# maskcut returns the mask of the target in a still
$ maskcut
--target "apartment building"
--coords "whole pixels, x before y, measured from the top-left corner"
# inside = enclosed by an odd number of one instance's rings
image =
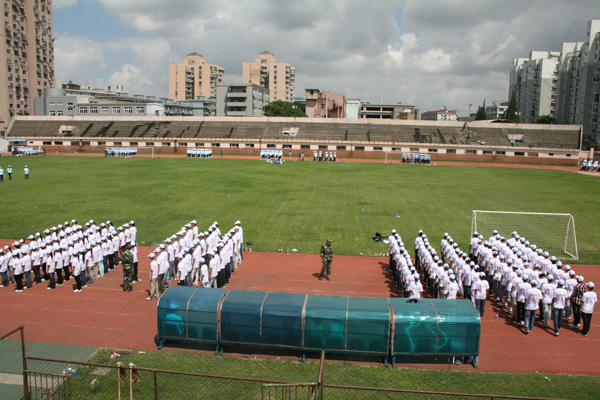
[[[427,111],[421,114],[421,120],[426,120],[447,121],[457,121],[458,119],[456,111],[449,110],[445,108],[444,109],[431,111]]]
[[[293,102],[295,97],[295,68],[287,63],[278,62],[272,53],[266,51],[260,53],[256,58],[254,62],[243,62],[242,79],[243,83],[249,83],[258,85],[263,87],[269,89],[271,102],[279,100]]]
[[[262,117],[264,113],[264,108],[269,102],[269,90],[259,85],[247,83],[239,84],[227,84],[217,85],[216,116],[247,116]]]
[[[4,31],[3,38],[0,42],[0,51],[5,61],[0,68],[0,85],[3,89],[0,93],[0,131],[4,131],[14,115],[28,115],[33,114],[33,99],[42,95],[43,89],[52,87],[54,79],[54,62],[52,12],[52,0],[3,0],[0,18],[0,23]]]
[[[223,83],[225,72],[224,68],[216,64],[209,63],[199,54],[194,52],[188,54],[182,63],[173,63],[169,64],[169,99],[176,101],[186,101],[199,99],[201,97],[208,99],[215,99],[217,95],[217,85]]]

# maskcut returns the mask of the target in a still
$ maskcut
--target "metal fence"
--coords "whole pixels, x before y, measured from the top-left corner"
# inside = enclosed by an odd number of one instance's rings
[[[452,399],[504,399],[545,400],[541,398],[480,394],[456,393],[326,384],[325,363],[325,351],[321,352],[319,367],[316,382],[291,382],[243,377],[214,375],[201,373],[183,372],[138,367],[133,364],[119,363],[112,365],[70,361],[26,356],[22,326],[0,337],[0,341],[20,331],[23,356],[23,379],[24,399],[32,400],[63,399],[182,399],[260,399],[267,400],[284,399],[309,400],[338,399],[342,400],[363,399]],[[197,367],[211,370],[210,365]]]

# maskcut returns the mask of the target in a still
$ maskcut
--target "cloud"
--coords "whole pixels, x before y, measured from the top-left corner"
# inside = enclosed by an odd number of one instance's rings
[[[54,9],[69,8],[75,6],[78,2],[78,0],[54,0],[52,4]]]
[[[600,6],[597,1],[535,0],[524,2],[517,0],[498,2],[490,0],[402,0],[367,2],[359,0],[227,0],[208,2],[185,0],[167,2],[160,0],[97,0],[106,16],[132,33],[126,37],[110,39],[110,32],[75,32],[85,44],[85,34],[92,40],[91,49],[85,49],[79,41],[56,41],[60,47],[56,54],[56,73],[103,80],[124,79],[127,92],[167,97],[168,89],[168,63],[182,61],[189,52],[199,52],[208,62],[218,64],[226,69],[226,82],[240,82],[243,61],[252,61],[260,51],[271,51],[279,61],[289,63],[296,67],[296,96],[303,96],[305,88],[335,89],[339,92],[372,101],[414,101],[422,111],[439,108],[443,103],[450,108],[464,109],[464,104],[507,99],[509,72],[513,58],[528,56],[530,50],[559,50],[562,41],[584,41],[589,16],[600,16]],[[77,9],[76,5],[56,12],[71,12]],[[63,7],[71,2],[62,0]]]

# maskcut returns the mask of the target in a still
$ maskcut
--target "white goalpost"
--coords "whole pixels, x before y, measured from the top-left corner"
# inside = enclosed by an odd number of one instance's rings
[[[557,257],[566,257],[578,260],[578,253],[574,217],[570,214],[497,211],[472,210],[471,236],[475,230],[486,239],[492,236],[492,231],[497,230],[499,234],[507,239],[512,238],[512,232],[515,231],[531,243]]]

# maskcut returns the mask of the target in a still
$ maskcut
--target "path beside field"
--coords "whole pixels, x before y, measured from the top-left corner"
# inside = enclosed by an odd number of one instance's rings
[[[152,249],[148,247],[139,247],[141,282],[136,283],[132,292],[124,293],[121,288],[122,272],[119,267],[79,293],[74,293],[72,289],[73,280],[51,292],[43,283],[21,293],[14,292],[14,286],[0,289],[0,332],[7,332],[21,325],[25,326],[25,335],[27,341],[122,349],[156,350],[154,339],[157,331],[156,320],[156,301],[145,301],[149,288],[149,264],[147,256]],[[526,335],[512,323],[505,313],[488,301],[482,323],[479,367],[481,371],[561,373],[600,375],[600,305],[596,306],[589,337],[585,338],[564,326],[559,337],[554,337],[551,331],[536,325],[533,333]],[[227,288],[332,295],[342,295],[372,297],[389,297],[398,295],[390,278],[385,257],[373,257],[335,256],[332,269],[332,281],[319,281],[316,276],[320,269],[319,255],[246,252],[244,262],[234,274]],[[588,279],[600,283],[600,266],[578,266],[573,268]],[[469,365],[456,366],[421,364],[412,366],[422,368],[473,370]],[[14,240],[0,240],[0,245],[10,244]],[[184,351],[176,348],[166,348],[162,351]]]
[[[570,172],[578,172],[580,167],[574,166],[560,166],[552,165],[530,164],[496,163],[474,162],[450,161],[434,161],[431,166],[424,165],[421,167],[431,167],[437,165],[467,166],[480,167],[497,167],[516,168],[541,169],[558,170]],[[93,157],[104,157],[104,153],[63,153],[51,152],[45,154],[48,156],[70,156]],[[338,158],[339,162],[381,163],[386,163],[384,159],[343,158]],[[214,155],[213,158],[236,159],[248,159],[259,160],[259,157],[255,155]],[[168,154],[156,153],[153,158],[187,158],[186,154]],[[152,154],[142,153],[134,157],[152,158]],[[388,160],[387,164],[402,164],[401,160]],[[284,157],[284,160],[289,161],[299,162],[298,157],[293,157],[290,161],[289,157]],[[306,157],[304,162],[312,162],[310,158]],[[590,174],[600,176],[600,174],[588,173]]]

